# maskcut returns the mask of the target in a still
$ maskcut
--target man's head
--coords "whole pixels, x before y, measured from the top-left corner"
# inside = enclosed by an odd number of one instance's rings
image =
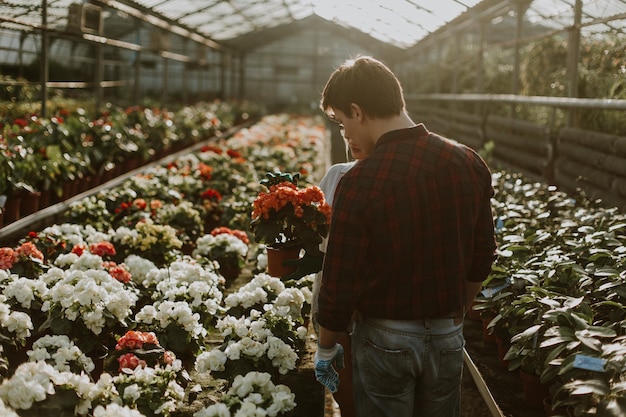
[[[352,117],[351,104],[357,104],[367,118],[387,118],[400,115],[405,107],[402,88],[398,80],[388,67],[381,62],[369,56],[361,56],[355,59],[347,61],[332,73],[323,91],[320,108],[332,118],[334,110],[339,110],[349,117]]]

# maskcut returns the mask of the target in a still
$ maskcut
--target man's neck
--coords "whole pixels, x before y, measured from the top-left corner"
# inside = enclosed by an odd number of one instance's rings
[[[400,115],[389,118],[381,119],[376,119],[370,120],[371,124],[372,137],[377,141],[383,135],[388,132],[395,130],[411,128],[416,126],[416,123],[409,117],[407,113],[403,111]]]

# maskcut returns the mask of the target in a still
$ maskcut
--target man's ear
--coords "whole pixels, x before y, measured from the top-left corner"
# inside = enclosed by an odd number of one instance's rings
[[[365,115],[363,111],[359,105],[355,103],[351,103],[350,105],[351,117],[354,118],[358,119],[358,121],[362,121],[364,119]]]

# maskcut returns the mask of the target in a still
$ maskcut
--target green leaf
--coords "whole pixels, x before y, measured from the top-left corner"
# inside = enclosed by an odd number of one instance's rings
[[[556,336],[558,337],[554,337],[544,340],[540,345],[541,348],[550,347],[561,343],[568,342],[572,340],[572,338],[563,336]]]
[[[593,380],[577,380],[573,382],[564,385],[570,390],[570,395],[585,395],[589,394],[606,395],[608,394],[610,390],[607,382],[599,379]]]
[[[587,337],[608,337],[612,338],[617,336],[616,331],[610,328],[605,327],[601,326],[589,326],[588,328],[576,332],[576,336]]]

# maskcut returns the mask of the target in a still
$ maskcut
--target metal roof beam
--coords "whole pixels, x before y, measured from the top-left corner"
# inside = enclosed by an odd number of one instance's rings
[[[130,4],[125,0],[96,0],[101,4],[123,12],[140,20],[185,38],[188,38],[196,42],[207,46],[213,49],[223,51],[229,49],[225,46],[197,32],[182,26],[180,23],[157,14],[154,10],[131,3]]]

